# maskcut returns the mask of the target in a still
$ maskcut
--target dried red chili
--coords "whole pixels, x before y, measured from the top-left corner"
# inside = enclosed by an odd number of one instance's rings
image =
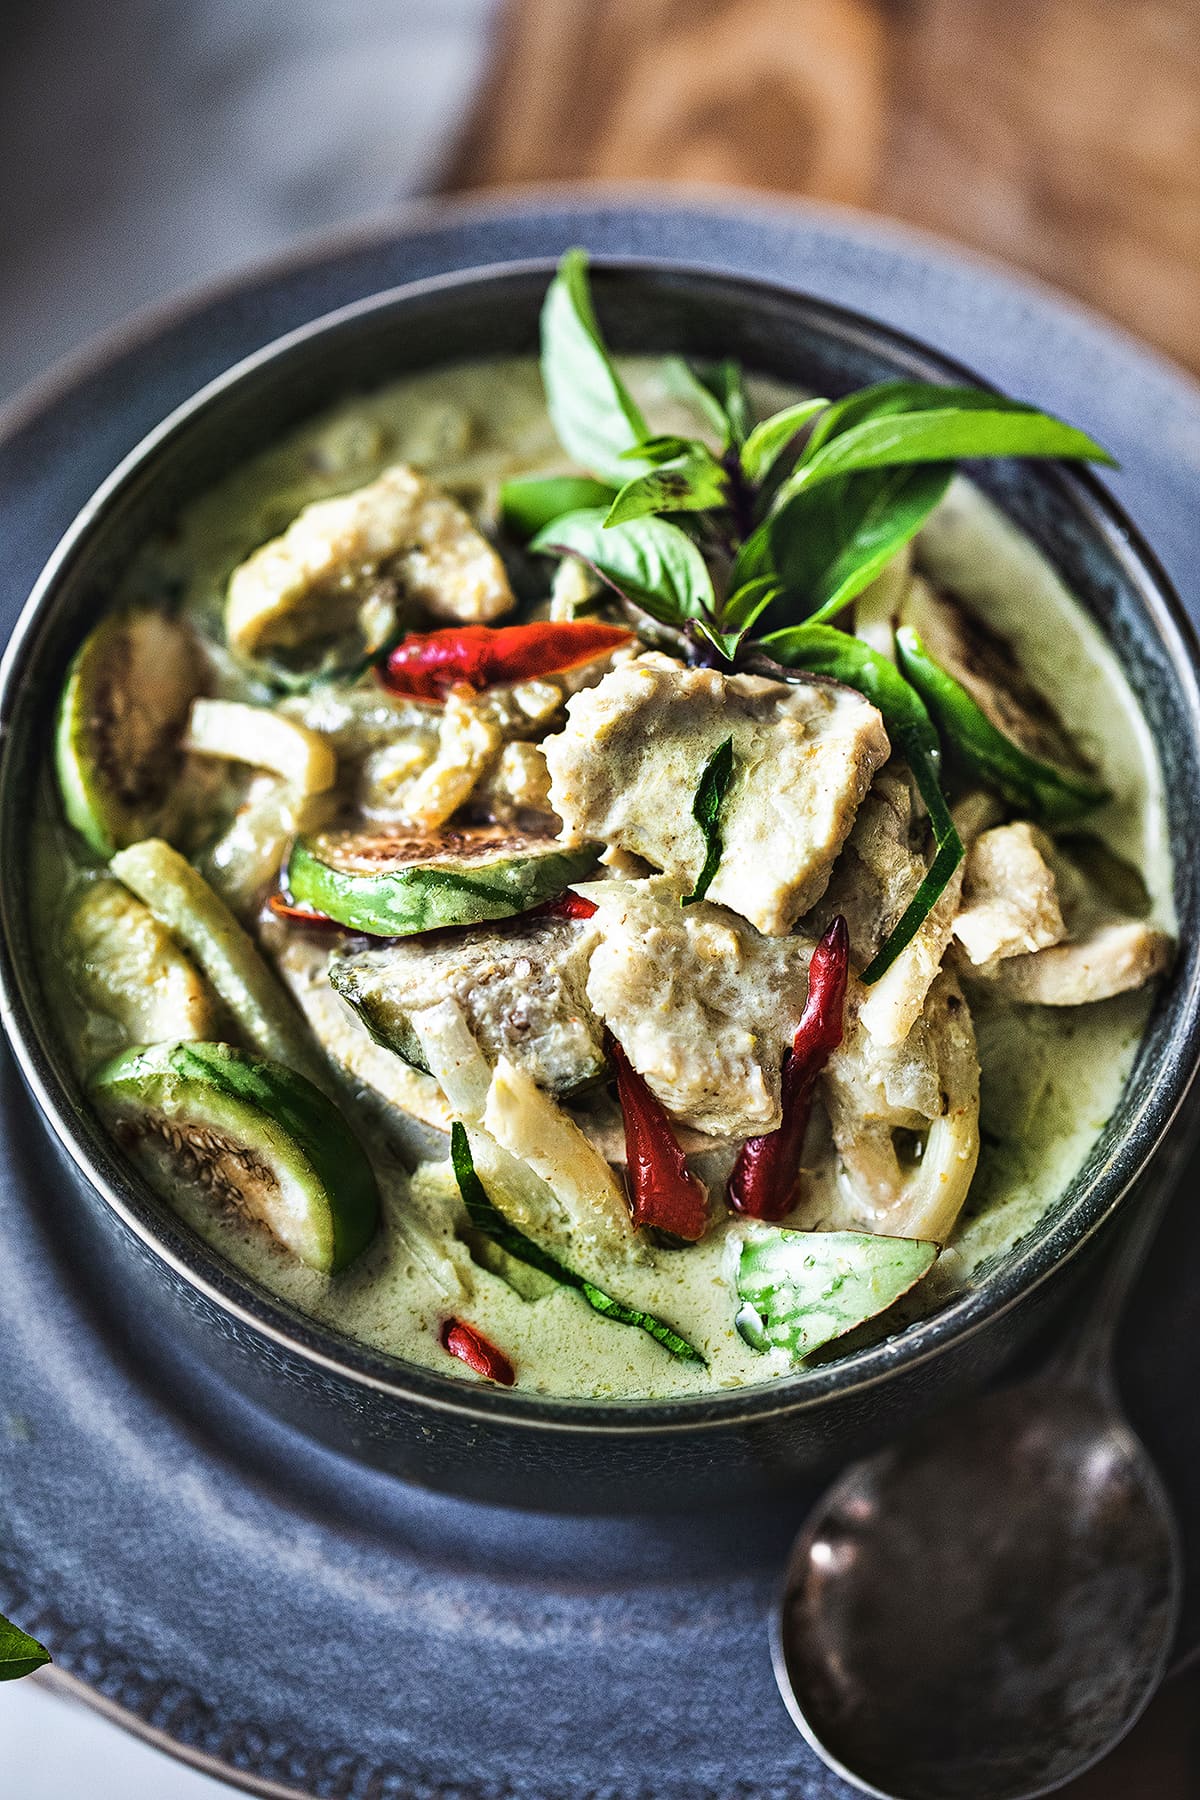
[[[289,902],[281,893],[271,893],[267,903],[270,910],[275,916],[290,922],[297,922],[312,926],[333,928],[340,931],[346,929],[328,915],[313,908]]]
[[[391,651],[378,676],[384,686],[397,695],[426,701],[442,701],[454,686],[465,685],[477,691],[559,673],[597,659],[631,641],[633,634],[626,629],[586,620],[552,622],[546,621],[503,627],[467,625],[410,635]]]
[[[537,916],[578,920],[585,920],[594,916],[598,909],[596,904],[585,897],[567,889],[564,893],[529,910],[525,917]]]
[[[440,1334],[440,1340],[444,1349],[479,1374],[506,1386],[514,1385],[516,1377],[514,1368],[508,1357],[473,1327],[456,1319],[444,1321]]]
[[[810,966],[807,997],[795,1037],[782,1069],[782,1122],[776,1132],[746,1141],[739,1152],[727,1191],[727,1202],[733,1210],[758,1219],[776,1221],[786,1216],[794,1204],[800,1161],[816,1079],[843,1038],[849,947],[846,921],[838,915],[815,947]]]
[[[628,1184],[634,1226],[651,1226],[690,1242],[700,1240],[707,1226],[707,1192],[703,1183],[689,1169],[666,1112],[614,1039],[610,1045],[617,1072],[618,1095],[624,1119]]]

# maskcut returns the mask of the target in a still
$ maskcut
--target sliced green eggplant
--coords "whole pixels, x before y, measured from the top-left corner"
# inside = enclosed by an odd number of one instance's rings
[[[287,1249],[310,1268],[329,1275],[345,1267],[366,1248],[377,1228],[380,1206],[376,1180],[366,1154],[332,1102],[296,1071],[221,1043],[179,1042],[129,1050],[101,1067],[91,1088],[98,1108],[122,1148],[134,1158],[156,1190],[172,1203],[182,1188],[193,1188],[266,1226]]]
[[[887,1309],[927,1273],[939,1253],[935,1242],[838,1231],[815,1232],[763,1229],[746,1238],[739,1257],[736,1282],[742,1305],[735,1319],[739,1333],[752,1348],[764,1352],[782,1348],[797,1361]]]
[[[448,997],[458,1001],[472,1035],[490,1064],[507,1054],[545,1089],[563,1097],[594,1085],[607,1071],[602,1024],[588,1004],[585,985],[594,930],[584,922],[539,916],[429,939],[416,939],[346,954],[330,962],[330,983],[355,1009],[372,1035],[415,1067],[429,1070],[411,1019]]]
[[[297,841],[285,877],[294,900],[308,904],[347,927],[379,936],[397,937],[513,916],[555,895],[593,870],[598,858],[598,845],[566,846],[553,837],[517,832],[496,824],[426,833],[340,831]]]
[[[74,988],[86,1005],[115,1019],[129,1040],[136,1043],[209,1039],[220,1035],[223,1009],[216,992],[151,911],[120,882],[106,879],[87,884],[69,912],[65,930],[66,959]]]
[[[171,829],[176,809],[175,797],[181,765],[180,744],[191,702],[201,685],[202,667],[191,629],[155,611],[127,611],[106,617],[87,638],[73,659],[60,701],[55,740],[56,768],[65,815],[96,853],[105,857],[136,840]]]
[[[314,1062],[303,1045],[303,1022],[294,1005],[235,916],[186,859],[162,839],[150,839],[123,850],[111,860],[112,872],[141,900],[207,976],[237,1022],[241,1033],[253,1048],[273,1060],[307,1068]]]

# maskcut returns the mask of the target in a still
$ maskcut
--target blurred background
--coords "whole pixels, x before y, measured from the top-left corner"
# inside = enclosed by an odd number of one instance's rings
[[[1200,0],[104,0],[5,0],[0,9],[0,396],[14,390],[85,339],[151,301],[285,251],[307,233],[347,226],[405,200],[563,179],[739,186],[884,213],[1010,263],[1094,306],[1193,371],[1200,371]],[[35,1800],[195,1800],[222,1791],[30,1682],[0,1687],[0,1793]],[[1078,1800],[1183,1800],[1200,1792],[1199,1679],[1177,1680],[1111,1763],[1068,1791]]]

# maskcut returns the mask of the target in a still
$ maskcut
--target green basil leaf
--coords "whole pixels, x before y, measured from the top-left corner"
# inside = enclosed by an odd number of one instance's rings
[[[502,519],[507,530],[519,539],[531,538],[554,520],[569,512],[610,505],[616,489],[586,476],[560,475],[547,477],[519,477],[501,483],[499,496]]]
[[[669,384],[678,397],[689,403],[719,436],[722,450],[740,445],[750,430],[750,412],[743,371],[735,360],[727,359],[715,364],[691,365],[678,356],[666,359],[664,370]]]
[[[619,486],[630,473],[623,454],[648,436],[645,418],[621,378],[603,342],[591,300],[586,252],[576,247],[564,255],[544,301],[541,317],[541,367],[548,408],[558,439],[571,458],[596,475]]]
[[[707,449],[697,440],[675,435],[660,435],[649,437],[623,454],[623,461],[640,461],[652,467],[657,467],[699,449]]]
[[[802,460],[809,461],[829,439],[870,419],[956,407],[964,410],[999,409],[1027,410],[1024,404],[974,387],[940,385],[922,381],[891,379],[854,391],[831,405],[809,435]]]
[[[30,1674],[51,1661],[49,1653],[41,1644],[0,1615],[0,1681],[19,1679]]]
[[[808,623],[818,624],[830,620],[871,583],[899,549],[913,537],[944,496],[953,472],[949,465],[936,463],[866,471],[794,495],[768,522],[771,557],[780,584],[803,608]]]
[[[940,747],[937,733],[920,694],[889,660],[859,640],[824,624],[806,624],[770,634],[758,646],[781,664],[832,677],[862,693],[877,706],[885,721],[893,748],[906,758],[930,816],[935,846],[934,858],[914,897],[861,978],[866,986],[877,981],[912,939],[936,903],[965,853],[939,782]]]
[[[624,1305],[559,1261],[510,1222],[490,1198],[475,1169],[467,1129],[461,1121],[453,1121],[451,1131],[451,1164],[472,1228],[501,1246],[507,1253],[560,1283],[581,1293],[593,1309],[616,1322],[642,1328],[679,1359],[704,1363],[706,1359],[680,1333],[652,1314]]]
[[[707,511],[724,508],[728,499],[728,476],[722,466],[704,445],[696,443],[687,447],[682,456],[628,482],[615,497],[605,520],[606,528],[648,515],[686,511]]]
[[[763,479],[776,459],[804,426],[829,407],[828,400],[815,398],[798,402],[783,409],[757,424],[750,433],[741,449],[741,465],[748,480],[757,482]]]
[[[744,633],[751,628],[766,609],[781,596],[783,590],[773,576],[763,576],[747,582],[731,591],[722,609],[721,622],[725,629]]]
[[[793,494],[858,470],[931,462],[953,462],[963,458],[1024,456],[1082,458],[1113,464],[1111,456],[1086,433],[1039,411],[993,397],[991,407],[968,408],[959,405],[933,410],[873,417],[836,435],[807,456],[779,491],[779,506]]]
[[[946,738],[964,763],[981,780],[1015,806],[1053,825],[1073,823],[1108,797],[1107,790],[1090,780],[1030,755],[995,726],[965,687],[930,657],[916,631],[904,625],[897,632],[897,654],[901,670],[922,697]]]
[[[731,736],[723,742],[713,754],[703,770],[692,805],[692,814],[700,828],[706,844],[706,855],[702,869],[692,892],[681,900],[681,904],[687,906],[703,900],[717,872],[723,852],[723,841],[720,829],[720,813],[734,774],[733,740]]]
[[[623,596],[663,623],[676,624],[713,614],[715,602],[712,580],[699,550],[684,531],[664,519],[645,517],[606,527],[603,509],[585,509],[554,521],[535,537],[530,548],[537,552],[578,555]]]

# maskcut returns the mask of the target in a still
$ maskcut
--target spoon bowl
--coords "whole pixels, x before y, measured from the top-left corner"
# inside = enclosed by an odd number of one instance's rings
[[[1104,1756],[1139,1716],[1161,1679],[1175,1631],[1182,1580],[1182,1557],[1172,1510],[1157,1472],[1102,1383],[1050,1373],[949,1413],[851,1470],[826,1493],[794,1545],[773,1647],[777,1680],[794,1721],[827,1762],[863,1791],[900,1800],[1021,1800],[1050,1792]]]

